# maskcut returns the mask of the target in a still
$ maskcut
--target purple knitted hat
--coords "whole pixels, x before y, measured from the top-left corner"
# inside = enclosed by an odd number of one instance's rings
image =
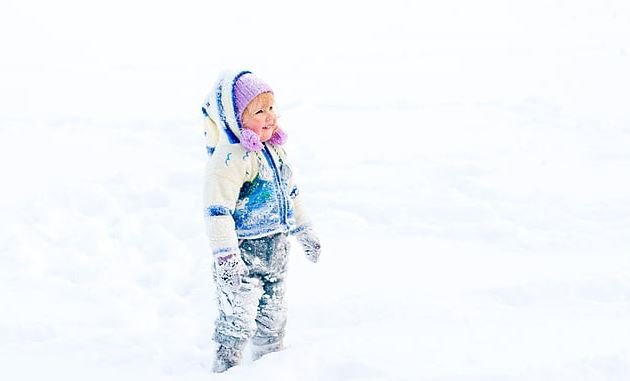
[[[245,72],[244,74],[240,75],[234,83],[233,93],[236,110],[239,122],[243,112],[251,101],[253,99],[260,94],[266,92],[273,92],[270,86],[250,72]]]

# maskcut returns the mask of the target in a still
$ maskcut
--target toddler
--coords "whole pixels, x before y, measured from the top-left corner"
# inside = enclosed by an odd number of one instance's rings
[[[286,140],[286,135],[278,126],[272,89],[263,81],[249,71],[222,74],[207,98],[203,107],[207,151],[209,155],[205,172],[204,200],[206,228],[214,258],[213,275],[217,289],[219,311],[213,338],[218,345],[214,366],[214,372],[222,372],[240,363],[245,345],[251,340],[254,359],[281,349],[286,322],[285,281],[289,248],[288,235],[294,235],[310,261],[317,262],[320,252],[320,243],[312,228],[301,202],[299,191],[294,181],[286,153],[282,146]]]

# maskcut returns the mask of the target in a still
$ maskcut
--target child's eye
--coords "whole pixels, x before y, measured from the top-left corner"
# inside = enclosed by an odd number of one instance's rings
[[[269,109],[270,111],[274,109],[274,106],[270,106]]]
[[[263,112],[263,110],[261,109],[257,111],[256,110],[255,114],[262,114]]]

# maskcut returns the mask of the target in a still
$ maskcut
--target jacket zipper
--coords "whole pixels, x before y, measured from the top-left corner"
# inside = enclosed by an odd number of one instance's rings
[[[263,152],[274,174],[275,182],[277,186],[277,190],[280,212],[281,223],[286,226],[287,214],[287,208],[288,210],[287,202],[282,189],[282,184],[277,166],[276,166],[270,151],[265,143]]]

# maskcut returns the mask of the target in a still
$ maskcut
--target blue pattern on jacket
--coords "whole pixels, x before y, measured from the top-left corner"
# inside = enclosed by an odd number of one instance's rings
[[[233,216],[238,237],[243,238],[266,235],[271,233],[286,232],[295,228],[295,221],[292,203],[288,186],[292,170],[283,162],[276,163],[267,148],[264,153],[267,160],[259,162],[259,172],[252,181],[245,182],[241,188]]]

